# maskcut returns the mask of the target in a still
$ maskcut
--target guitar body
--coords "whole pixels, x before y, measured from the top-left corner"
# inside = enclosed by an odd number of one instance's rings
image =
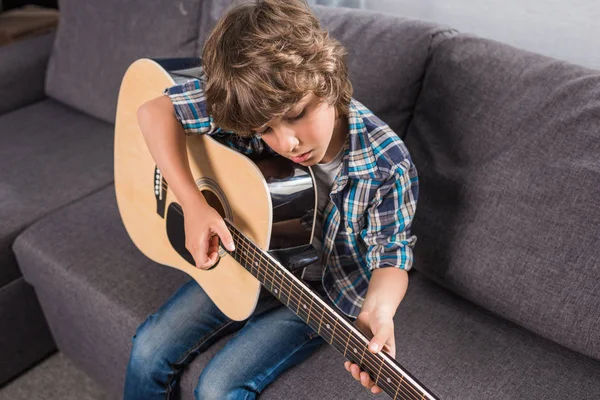
[[[180,76],[164,68],[158,61],[142,59],[133,63],[125,73],[119,93],[115,130],[114,156],[115,186],[118,208],[128,234],[137,247],[149,258],[158,263],[182,270],[198,282],[222,312],[232,319],[241,320],[248,318],[256,306],[260,289],[260,282],[221,248],[218,265],[207,271],[196,268],[190,253],[185,248],[185,238],[183,213],[176,197],[160,173],[147,147],[137,121],[137,109],[145,102],[162,95],[163,89],[177,84],[176,80],[190,80],[190,75]],[[261,249],[268,250],[271,239],[273,224],[273,207],[270,189],[259,166],[248,158],[218,142],[207,135],[186,136],[187,154],[193,178],[209,203],[237,227]],[[315,196],[310,175],[305,171],[304,177],[296,175],[291,171],[290,181],[287,185],[285,180],[274,180],[275,187],[287,186],[290,191],[285,197],[308,199],[314,207]],[[297,216],[279,216],[279,225]],[[301,240],[307,245],[312,237],[309,231]],[[290,248],[303,243],[289,243]],[[289,201],[279,197],[279,203]],[[185,59],[179,70],[186,66]],[[281,168],[292,169],[290,164]]]

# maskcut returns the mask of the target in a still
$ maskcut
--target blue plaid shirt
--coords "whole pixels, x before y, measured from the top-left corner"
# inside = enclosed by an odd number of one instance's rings
[[[418,196],[418,177],[416,168],[404,143],[389,127],[359,102],[352,98],[350,105],[348,119],[349,132],[343,151],[342,167],[331,188],[330,200],[323,214],[323,259],[325,265],[322,278],[323,287],[333,303],[347,316],[356,318],[364,301],[372,271],[376,268],[391,267],[409,270],[413,263],[413,251],[417,238],[411,234],[411,224],[415,213]],[[210,134],[237,151],[247,155],[265,152],[277,154],[257,137],[243,138],[214,126],[211,118],[207,113],[204,93],[199,80],[193,80],[165,89],[164,93],[170,97],[174,106],[176,116],[183,126],[185,134]]]

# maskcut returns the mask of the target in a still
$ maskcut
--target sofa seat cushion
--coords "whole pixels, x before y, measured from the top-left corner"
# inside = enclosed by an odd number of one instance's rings
[[[131,349],[131,339],[137,327],[183,284],[191,279],[181,271],[154,263],[139,252],[129,238],[121,221],[115,199],[114,187],[110,186],[52,214],[28,228],[15,242],[15,252],[26,278],[35,288],[59,349],[101,384],[116,398],[122,395],[126,367]],[[398,361],[442,399],[512,399],[533,398],[556,399],[570,398],[593,399],[600,398],[600,363],[549,341],[489,313],[432,282],[416,271],[411,271],[409,289],[395,319]],[[372,399],[372,395],[350,376],[343,367],[343,357],[331,347],[325,346],[303,363],[289,370],[266,389],[260,399]],[[197,357],[185,371],[182,379],[183,399],[190,399],[200,371],[225,342],[225,338]]]
[[[33,287],[26,282],[22,276],[5,285],[0,288],[0,355],[0,387],[48,355],[56,351],[56,346],[52,338],[50,331],[35,293]]]
[[[113,182],[113,127],[65,106],[51,99],[47,99],[0,116],[0,189],[0,286],[20,276],[10,247],[18,233],[37,219],[81,197]]]
[[[420,241],[415,250],[415,268],[466,298],[539,334],[582,353],[600,360],[600,72],[524,51],[499,43],[466,35],[458,35],[442,42],[434,49],[406,142],[420,175],[420,198],[412,228]]]

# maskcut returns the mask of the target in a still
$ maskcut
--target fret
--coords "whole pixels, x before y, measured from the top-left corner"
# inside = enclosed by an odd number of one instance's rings
[[[250,271],[252,274],[252,270],[255,266],[258,272],[258,267],[257,255],[256,251],[252,251],[251,256],[251,258],[249,262],[250,264]]]
[[[303,310],[306,314],[306,321],[310,326],[310,318],[309,305],[308,307],[309,302],[312,302],[312,298],[310,294],[306,292],[302,286],[301,287],[301,296],[300,294],[301,301],[301,305]]]
[[[276,268],[276,272],[275,274],[278,278],[279,276],[279,288],[274,288],[274,292],[277,297],[281,300],[283,280],[283,275],[280,269],[281,268]]]
[[[300,295],[298,300],[298,304],[296,308],[297,310],[296,314],[301,318],[302,318],[312,329],[314,325],[314,321],[310,320],[309,308],[307,304],[309,300],[313,300],[309,296],[311,295],[306,292],[302,286],[299,286],[300,291]],[[316,331],[316,326],[315,329]]]
[[[290,300],[292,295],[292,291],[293,287],[294,284],[292,280],[290,280],[290,283],[288,287],[288,298],[287,305],[289,308]]]
[[[348,337],[346,341],[346,344],[344,350],[344,356],[346,356],[348,345],[351,335],[351,332],[348,332]]]
[[[275,272],[274,273],[274,268],[277,268],[271,263],[270,263],[268,259],[265,259],[266,263],[265,264],[265,286],[267,286],[270,292],[273,293]],[[272,270],[270,274],[266,274],[270,271],[268,270]]]
[[[261,274],[261,270],[260,266],[261,264],[260,257],[254,257],[254,262],[252,266],[255,267],[255,276],[258,280],[262,282],[262,280],[260,276]],[[251,249],[251,248],[250,244],[246,242],[246,245],[245,250],[246,248],[249,253]],[[256,252],[252,250],[252,253],[256,254]]]
[[[314,318],[310,319],[310,317],[307,313],[307,325],[313,329],[316,332],[318,328],[318,324],[316,319]]]
[[[297,316],[299,313],[300,305],[301,301],[302,300],[298,299],[298,303],[296,311]],[[302,287],[300,287],[300,298],[302,295]]]
[[[325,314],[325,308],[321,313],[321,317],[320,319],[318,328],[317,333],[320,334],[322,333],[320,333],[323,317],[324,312]]]
[[[389,365],[385,365],[383,369],[380,368],[380,371],[384,371],[384,375],[386,375],[386,377],[387,383],[391,384],[396,385],[396,381],[392,383],[390,377],[394,378],[395,377],[400,377],[400,381],[399,386],[396,387],[396,391],[394,396],[397,396],[400,391],[404,377]]]
[[[258,279],[260,271],[261,256],[255,251],[252,253],[254,254],[253,259],[253,269],[254,267],[256,271],[255,275]]]
[[[300,318],[304,320],[302,316],[302,311],[300,307],[301,305],[300,299],[298,297],[295,293],[294,286],[294,282],[292,282],[292,288],[290,291],[291,294],[289,306],[290,310],[294,312]],[[298,290],[300,290],[299,287]]]
[[[330,323],[326,321],[325,324],[322,324],[321,327],[320,335],[328,342],[331,344],[333,340],[333,336],[332,332],[331,325]],[[321,323],[323,320],[323,316],[322,314]]]
[[[310,321],[310,317],[312,310],[313,301],[314,301],[312,297],[309,298],[310,301],[308,313],[307,321]]]
[[[284,278],[287,285],[288,290],[287,299],[287,304],[289,308],[289,306],[290,296],[292,284],[291,279],[290,281],[289,277],[285,276],[283,272],[281,273],[282,277],[282,284],[283,286]],[[284,291],[284,287],[282,287],[281,291],[283,297]]]
[[[232,255],[235,260],[239,263],[241,263],[240,257],[241,257],[240,253],[241,252],[237,251]]]
[[[337,320],[336,318],[335,323],[333,330],[332,336],[332,340],[331,344],[333,342],[333,338],[335,335],[335,331],[337,327]]]
[[[326,320],[326,327],[330,336],[330,338],[329,343],[333,345],[333,343],[335,336],[335,323],[334,325],[335,319],[335,315],[333,319],[334,320]]]
[[[348,339],[344,352],[344,356],[351,361],[358,364],[361,368],[361,369],[365,370],[370,373],[368,364],[363,364],[364,359],[365,347],[364,343],[356,343],[352,336],[352,332],[349,332]],[[359,347],[363,349],[362,353],[362,357],[360,357],[360,362],[358,357]],[[348,346],[352,343],[352,351],[347,352]],[[350,343],[351,338],[354,340]]]
[[[363,345],[362,348],[363,349],[360,362],[360,363],[358,364],[363,365],[363,363],[365,352],[367,348],[368,344],[367,345]]]
[[[259,280],[264,285],[266,278],[266,274],[262,264],[262,259],[259,257],[257,264],[257,275],[256,275]],[[248,243],[248,246],[250,246],[250,243]],[[261,276],[261,272],[262,274],[262,279]]]
[[[379,370],[377,374],[377,376],[375,380],[375,384],[377,385],[380,375],[381,371],[382,368],[384,363],[384,359],[381,359],[381,364],[379,368]]]
[[[404,376],[401,376],[401,380],[400,383],[397,388],[394,396],[394,400],[396,400],[401,386],[403,381]]]
[[[270,279],[270,274],[268,274],[268,270],[269,269],[265,268],[265,273],[263,283],[264,287],[267,288],[272,294],[272,281],[268,280]]]
[[[254,276],[258,278],[259,274],[259,269],[260,261],[259,263],[258,259],[254,259],[254,262],[252,266],[251,267],[255,268]]]
[[[323,339],[331,344],[333,339],[332,333],[331,330],[331,326],[329,323],[323,324],[323,318],[327,311],[326,309],[319,311],[320,315],[318,323],[316,319],[314,320],[315,326],[315,330]]]
[[[266,287],[267,287],[266,282],[267,284],[267,271],[264,265],[263,264],[261,259],[259,259],[257,269],[258,267],[258,276],[261,283]],[[262,278],[261,276],[262,274]]]
[[[245,240],[241,240],[241,246],[239,246],[239,247],[241,251],[237,251],[236,254],[239,259],[239,263],[243,266],[249,262],[244,263],[242,259],[243,255],[242,253],[245,252],[247,255],[250,251],[250,249],[248,245]],[[252,274],[251,267],[252,269],[252,264],[250,264],[250,271]],[[258,268],[256,274],[253,275],[257,276],[258,274]],[[247,266],[246,269],[248,269]]]

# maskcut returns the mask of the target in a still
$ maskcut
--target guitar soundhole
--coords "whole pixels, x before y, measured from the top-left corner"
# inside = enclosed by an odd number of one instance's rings
[[[186,261],[195,266],[196,265],[192,254],[187,249],[185,245],[185,234],[183,208],[178,203],[172,202],[168,208],[166,218],[166,224],[167,236],[174,250],[183,257]]]
[[[172,246],[182,257],[192,265],[196,266],[193,256],[187,249],[185,245],[186,238],[185,235],[185,229],[183,209],[178,203],[173,202],[168,206],[166,222],[167,235]],[[226,214],[223,206],[216,195],[211,190],[203,190],[201,191],[207,202],[207,203],[217,211],[221,217],[225,218]],[[219,264],[220,258],[217,258],[217,262],[210,269],[214,268]]]
[[[223,219],[224,218],[226,217],[223,205],[222,204],[219,200],[217,196],[211,191],[207,190],[202,190],[201,192],[209,205],[215,209]]]

